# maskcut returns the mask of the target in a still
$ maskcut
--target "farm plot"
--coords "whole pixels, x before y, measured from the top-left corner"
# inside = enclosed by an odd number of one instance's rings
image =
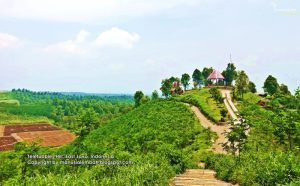
[[[0,139],[0,151],[11,150],[13,150],[13,147],[16,142],[28,141],[26,142],[41,141],[40,145],[43,146],[50,146],[52,147],[61,146],[68,143],[72,142],[76,137],[75,135],[66,130],[61,129],[57,127],[53,126],[49,124],[31,124],[29,125],[8,125],[2,126],[1,130]]]

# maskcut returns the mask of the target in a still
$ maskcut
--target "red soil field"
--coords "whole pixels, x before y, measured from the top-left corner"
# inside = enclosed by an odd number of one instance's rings
[[[17,124],[19,125],[9,125],[1,126],[0,143],[0,151],[11,150],[13,150],[13,145],[17,142],[25,141],[30,142],[38,140],[41,140],[41,146],[49,146],[53,147],[60,146],[64,145],[73,141],[76,137],[75,135],[66,130],[63,130],[57,127],[53,126],[49,124],[29,124],[23,125]]]
[[[17,141],[14,137],[10,136],[6,136],[4,137],[0,137],[0,151],[11,150],[13,149],[13,146]]]
[[[32,124],[28,125],[6,125],[4,129],[4,136],[8,136],[12,134],[13,133],[25,132],[38,131],[45,131],[60,130],[60,128],[53,126],[49,124]]]
[[[20,137],[22,140],[30,142],[38,140],[41,140],[41,146],[50,146],[54,147],[57,146],[61,146],[63,145],[71,142],[76,138],[75,135],[65,130],[55,130],[53,131],[43,131],[29,132],[25,132],[17,133],[16,135]]]

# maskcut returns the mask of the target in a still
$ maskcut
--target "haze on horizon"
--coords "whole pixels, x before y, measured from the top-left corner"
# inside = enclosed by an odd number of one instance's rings
[[[292,93],[300,84],[300,36],[300,1],[284,0],[248,0],[244,1],[206,0],[129,0],[125,2],[120,0],[75,0],[46,0],[42,1],[34,0],[0,0],[0,90],[10,90],[14,88],[23,88],[40,91],[52,91],[106,93],[133,93],[137,90],[141,90],[147,93],[158,90],[162,79],[172,76],[180,76],[184,73],[192,74],[194,68],[212,67],[220,71],[226,68],[231,52],[233,61],[239,70],[245,70],[260,92],[264,81],[270,73],[277,78],[278,82],[287,84]]]

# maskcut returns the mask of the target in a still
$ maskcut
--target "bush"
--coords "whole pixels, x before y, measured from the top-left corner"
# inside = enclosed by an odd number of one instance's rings
[[[220,113],[222,107],[224,107],[223,102],[219,104],[218,104],[211,98],[211,94],[209,93],[209,89],[203,89],[199,90],[192,90],[185,93],[184,95],[180,96],[174,97],[174,99],[179,101],[188,103],[193,105],[199,108],[201,111],[207,118],[216,123],[220,121],[222,117]]]

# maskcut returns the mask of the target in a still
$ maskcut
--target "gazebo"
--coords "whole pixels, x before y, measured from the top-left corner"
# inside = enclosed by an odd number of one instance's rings
[[[218,84],[218,83],[221,79],[223,82],[225,78],[224,77],[219,71],[215,70],[213,70],[213,72],[208,76],[207,80],[211,80],[213,83]]]

